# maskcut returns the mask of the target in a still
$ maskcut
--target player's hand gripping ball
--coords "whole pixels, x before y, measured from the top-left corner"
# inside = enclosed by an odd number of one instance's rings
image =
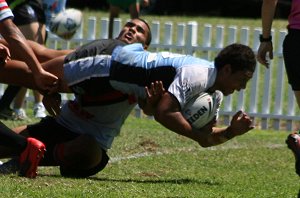
[[[214,93],[210,93],[204,92],[194,97],[190,100],[187,103],[184,107],[182,111],[182,113],[185,118],[194,128],[199,129],[203,127],[215,118],[218,118],[218,114],[219,108],[223,98],[223,94],[219,91],[215,91]]]
[[[82,12],[79,10],[71,8],[70,8],[61,12],[54,17],[51,21],[49,27],[51,32],[55,34],[63,39],[68,40],[72,38],[78,29],[81,25],[83,16],[82,17]]]

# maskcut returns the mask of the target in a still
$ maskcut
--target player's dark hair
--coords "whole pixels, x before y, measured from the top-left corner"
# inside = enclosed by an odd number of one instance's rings
[[[226,47],[222,50],[220,52],[214,60],[215,66],[218,70],[224,66],[224,65],[229,64],[231,65],[232,70],[233,74],[234,72],[242,70],[254,72],[255,70],[256,64],[256,60],[255,55],[253,51],[250,47],[247,46],[242,44],[235,43]]]

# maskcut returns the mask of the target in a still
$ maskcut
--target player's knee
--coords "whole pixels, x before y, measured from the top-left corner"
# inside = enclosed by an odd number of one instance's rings
[[[90,168],[95,166],[100,163],[100,162],[102,158],[102,150],[95,138],[89,135],[83,135],[79,137],[80,139],[80,154],[78,155],[78,159],[80,159],[80,166],[82,166],[82,168]]]
[[[61,175],[67,177],[87,177],[95,174],[102,170],[107,164],[109,159],[109,158],[106,153],[106,151],[101,148],[96,140],[96,139],[91,136],[87,135],[83,135],[79,137],[78,137],[76,141],[76,144],[78,148],[78,152],[73,152],[77,154],[75,155],[77,156],[71,155],[67,158],[69,158],[68,163],[60,165],[60,169]]]
[[[60,172],[62,176],[67,177],[84,178],[94,175],[103,170],[106,166],[108,164],[109,158],[105,151],[103,150],[102,154],[102,158],[100,163],[95,166],[91,168],[86,169],[82,168],[71,167],[65,166],[60,166]]]

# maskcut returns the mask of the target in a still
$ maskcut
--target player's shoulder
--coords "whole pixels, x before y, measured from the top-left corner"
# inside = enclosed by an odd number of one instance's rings
[[[100,40],[95,40],[79,47],[73,52],[66,57],[66,61],[74,60],[79,58],[90,57],[98,55],[111,55],[114,49],[115,48],[120,45],[125,45],[123,42],[115,39],[98,39]]]
[[[124,46],[125,44],[125,43],[119,40],[115,39],[97,39],[95,40],[90,42],[82,46],[81,48],[96,47],[94,46],[98,47],[107,48],[117,46],[119,45]]]

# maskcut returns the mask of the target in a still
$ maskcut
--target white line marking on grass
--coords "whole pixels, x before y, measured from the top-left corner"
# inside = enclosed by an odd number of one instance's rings
[[[125,160],[135,159],[145,157],[162,155],[169,154],[174,154],[180,152],[202,151],[211,150],[221,150],[240,149],[246,149],[251,147],[236,145],[232,145],[230,146],[217,146],[206,148],[182,148],[169,150],[154,152],[148,152],[138,153],[123,157],[114,157],[110,158],[109,163],[116,163]],[[272,144],[268,145],[264,145],[259,148],[279,148],[286,147],[286,145],[284,144]]]

